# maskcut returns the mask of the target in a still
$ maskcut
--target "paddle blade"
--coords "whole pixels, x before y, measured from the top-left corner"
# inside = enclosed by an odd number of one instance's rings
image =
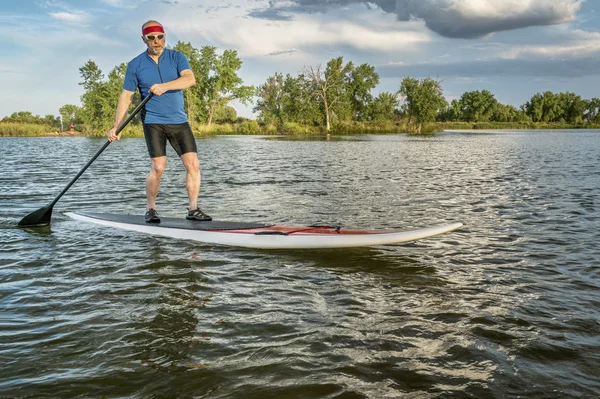
[[[26,227],[46,226],[50,224],[53,206],[47,206],[37,210],[24,217],[18,224],[19,226]]]

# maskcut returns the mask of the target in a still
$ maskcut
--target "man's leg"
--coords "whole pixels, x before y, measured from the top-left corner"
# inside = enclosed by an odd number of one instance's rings
[[[189,209],[194,211],[198,206],[198,199],[201,181],[200,167],[198,157],[196,152],[188,152],[181,155],[181,159],[186,169],[186,185],[189,201]]]
[[[166,165],[166,156],[157,157],[151,158],[152,162],[151,169],[149,173],[146,178],[147,209],[156,209],[156,200],[158,193],[162,176],[164,172]]]

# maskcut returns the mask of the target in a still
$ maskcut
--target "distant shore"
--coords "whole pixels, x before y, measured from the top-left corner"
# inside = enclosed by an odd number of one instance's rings
[[[67,137],[72,136],[70,137],[80,136],[84,136],[84,134],[80,132],[76,131],[72,132],[68,131],[57,131],[53,132],[47,132],[41,135],[44,136],[56,136]]]
[[[238,123],[214,124],[210,126],[202,125],[193,126],[194,135],[198,137],[220,135],[322,135],[387,134],[414,133],[413,129],[404,121],[364,122],[337,122],[329,132],[319,126],[307,126],[291,123],[285,123],[279,126],[263,126],[253,119]],[[563,123],[533,122],[436,122],[425,124],[422,131],[423,135],[450,130],[545,130],[600,129],[600,124],[582,123],[575,124]],[[106,133],[87,129],[83,131],[64,131],[52,130],[49,126],[32,124],[4,123],[0,122],[0,137],[104,137]],[[143,137],[143,130],[141,125],[126,127],[123,132],[123,137]]]

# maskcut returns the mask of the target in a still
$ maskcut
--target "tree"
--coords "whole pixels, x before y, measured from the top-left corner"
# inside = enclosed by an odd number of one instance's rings
[[[59,113],[61,117],[62,123],[60,126],[63,129],[68,126],[72,123],[78,127],[78,130],[82,130],[80,125],[84,123],[80,118],[82,114],[82,109],[76,105],[70,104],[66,104],[59,108]]]
[[[582,97],[574,93],[568,92],[558,94],[558,99],[560,106],[563,110],[563,117],[566,122],[571,123],[577,123],[582,121],[583,119],[586,108],[586,101],[582,99]]]
[[[237,113],[234,107],[228,106],[224,106],[217,109],[214,114],[213,121],[216,123],[234,123],[237,119]]]
[[[233,100],[237,100],[246,106],[250,102],[255,92],[254,86],[244,86],[242,79],[238,76],[238,72],[242,65],[242,61],[238,56],[236,50],[225,50],[221,56],[216,54],[216,48],[212,46],[203,46],[200,51],[199,69],[197,77],[200,81],[198,90],[202,99],[202,103],[206,105],[207,115],[207,126],[211,125],[215,112],[219,107],[223,107]]]
[[[79,83],[84,89],[87,92],[93,91],[97,89],[102,83],[104,76],[102,72],[94,61],[88,60],[80,69],[79,67],[80,74],[83,79],[83,82]]]
[[[499,103],[495,98],[493,94],[487,90],[483,90],[481,91],[477,91],[465,92],[461,97],[459,101],[461,112],[461,120],[469,122],[486,122],[491,120],[494,111]]]
[[[43,118],[38,115],[34,115],[28,111],[18,111],[20,112],[15,112],[9,116],[3,118],[1,122],[25,123],[30,124],[46,125],[53,128],[60,128],[60,118],[53,115],[47,115]]]
[[[527,115],[521,110],[516,109],[513,105],[506,105],[499,103],[497,103],[492,112],[491,120],[495,122],[522,122],[528,120]]]
[[[75,105],[70,104],[66,104],[59,108],[59,113],[61,116],[62,120],[64,124],[70,124],[70,123],[75,121],[75,118],[78,108],[80,108]]]
[[[533,122],[538,122],[543,120],[543,97],[540,93],[536,93],[536,94],[532,96],[530,100],[521,106],[522,110],[528,115]]]
[[[542,94],[537,93],[522,107],[525,113],[530,117],[533,122],[558,122],[564,117],[564,111],[561,107],[558,96],[551,92],[548,91]]]
[[[379,76],[375,71],[375,67],[367,64],[362,64],[350,70],[349,80],[346,86],[346,90],[349,98],[353,120],[363,121],[369,119],[369,107],[372,105],[373,99],[371,92],[379,83]]]
[[[51,114],[47,114],[42,120],[42,123],[47,125],[53,128],[60,129],[60,117]]]
[[[80,84],[84,88],[85,92],[81,97],[83,111],[84,123],[88,124],[93,130],[102,130],[106,125],[104,118],[104,114],[106,107],[106,100],[108,93],[106,89],[106,85],[104,81],[104,75],[96,63],[92,60],[88,60],[85,65],[79,68],[80,73],[83,80]]]
[[[440,82],[429,78],[420,80],[408,77],[405,77],[401,83],[399,92],[404,98],[403,110],[409,119],[409,125],[414,118],[416,125],[415,131],[420,134],[423,123],[431,122],[435,120],[436,116],[440,110],[444,109],[447,105]]]
[[[323,70],[321,65],[305,67],[303,75],[311,84],[311,90],[316,98],[322,105],[326,123],[326,130],[330,132],[332,115],[335,111],[336,107],[341,108],[339,104],[345,100],[345,76],[354,68],[351,62],[345,65],[343,63],[343,57],[339,57],[333,59],[328,62],[327,67]]]
[[[449,105],[437,115],[437,120],[445,122],[454,122],[462,120],[462,115],[461,104],[457,99],[453,99]]]
[[[201,63],[200,65],[201,54],[199,50],[193,47],[191,43],[186,43],[178,41],[174,48],[174,50],[182,52],[187,58],[197,80],[197,84],[185,90],[184,91],[184,106],[189,119],[190,126],[193,127],[196,122],[206,120],[206,111],[204,108],[205,103],[202,100],[203,90],[203,78],[208,76],[208,72],[206,75],[201,71]]]
[[[29,123],[40,124],[41,122],[39,116],[34,116],[31,112],[27,111],[14,112],[14,113],[7,117],[3,118],[3,122]]]
[[[399,100],[396,94],[391,93],[387,92],[382,92],[375,98],[371,107],[371,119],[376,121],[393,120],[395,112],[399,105]]]
[[[109,120],[111,124],[114,124],[115,113],[121,93],[127,67],[127,63],[121,63],[113,68],[108,75],[108,79],[105,83],[103,88],[107,96],[103,104],[104,108],[103,113],[110,116]]]
[[[269,77],[265,83],[258,88],[257,93],[257,100],[256,105],[253,109],[254,112],[258,112],[260,121],[266,124],[277,123],[282,126],[284,119],[284,113],[283,109],[284,105],[284,81],[282,73],[277,73],[273,76]]]
[[[584,114],[584,118],[587,122],[594,123],[600,123],[600,98],[592,98],[586,102],[586,106]]]
[[[308,125],[318,126],[324,124],[324,116],[321,105],[314,93],[314,88],[311,81],[304,75],[300,74],[295,78],[287,74],[284,82],[282,104],[283,102],[283,120],[285,121],[298,123]]]

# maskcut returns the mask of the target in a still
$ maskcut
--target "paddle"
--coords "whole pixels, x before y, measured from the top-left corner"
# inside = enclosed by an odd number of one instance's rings
[[[31,227],[50,225],[52,211],[53,207],[57,202],[84,172],[108,146],[111,142],[107,141],[103,146],[70,182],[50,204],[31,213],[23,218],[18,224],[20,226]],[[153,93],[149,93],[144,99],[132,112],[116,131],[118,135],[130,121],[134,118],[153,95]]]

